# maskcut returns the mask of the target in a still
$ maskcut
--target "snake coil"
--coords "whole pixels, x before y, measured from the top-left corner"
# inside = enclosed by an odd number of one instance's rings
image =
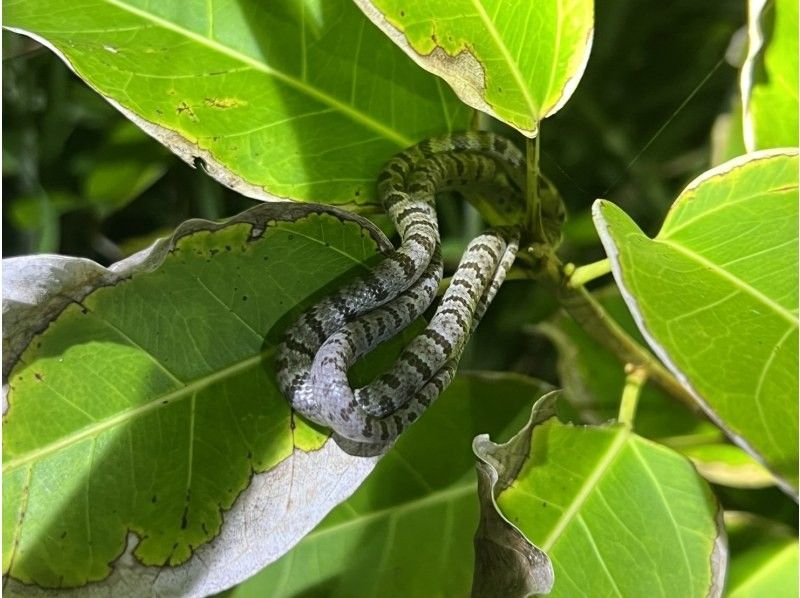
[[[483,132],[472,132],[427,140],[398,154],[387,163],[378,176],[378,195],[400,236],[401,244],[368,274],[348,284],[303,313],[285,335],[278,349],[277,382],[295,411],[346,439],[362,443],[389,443],[417,418],[451,381],[465,345],[505,277],[518,252],[519,234],[514,226],[523,208],[524,184],[524,157],[514,145],[500,136]],[[437,192],[456,189],[473,201],[485,201],[495,216],[494,227],[470,242],[427,328],[406,347],[391,369],[363,388],[352,390],[347,379],[348,368],[360,357],[410,324],[434,302],[442,275],[440,239],[434,203]]]

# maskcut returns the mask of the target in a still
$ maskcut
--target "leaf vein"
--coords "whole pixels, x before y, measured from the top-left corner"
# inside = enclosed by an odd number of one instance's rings
[[[176,23],[171,22],[145,10],[131,6],[120,0],[104,0],[109,4],[161,26],[233,59],[250,65],[255,69],[277,79],[310,97],[334,108],[352,120],[366,127],[378,132],[401,147],[410,146],[413,141],[399,132],[390,128],[368,115],[324,92],[311,86],[304,81],[279,70],[275,69],[264,63],[211,39],[205,37],[183,27]]]
[[[796,327],[798,324],[798,318],[788,310],[740,278],[722,268],[721,266],[711,261],[699,254],[678,243],[664,239],[655,239],[654,242],[665,244],[690,259],[705,267],[710,271],[721,277],[770,308],[778,315]]]

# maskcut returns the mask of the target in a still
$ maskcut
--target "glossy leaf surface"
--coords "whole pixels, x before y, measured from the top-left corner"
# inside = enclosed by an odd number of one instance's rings
[[[798,452],[797,433],[798,227],[798,162],[796,150],[769,150],[735,159],[705,173],[686,188],[673,205],[659,234],[653,239],[648,238],[624,212],[609,202],[596,202],[593,217],[612,265],[616,280],[636,321],[652,348],[736,442],[766,462],[796,493]]]
[[[387,246],[386,238],[361,219],[318,206],[283,203],[258,206],[222,224],[196,220],[185,223],[169,238],[107,270],[88,260],[55,256],[19,258],[4,263],[4,356],[10,369],[8,405],[3,424],[3,571],[15,581],[48,587],[73,586],[103,579],[90,590],[99,593],[118,584],[161,592],[203,594],[230,586],[277,558],[358,485],[376,460],[343,454],[327,436],[293,417],[274,380],[273,352],[284,329],[314,297],[359,272]],[[314,500],[298,500],[313,489]]]
[[[594,29],[593,2],[584,0],[547,0],[534,3],[497,0],[463,0],[435,3],[418,0],[356,0],[366,15],[417,63],[446,80],[464,102],[501,120],[530,137],[536,134],[539,121],[560,109],[573,93],[582,75],[589,57]]]
[[[641,438],[622,425],[583,427],[563,424],[553,417],[540,423],[527,426],[518,434],[527,443],[527,451],[519,452],[519,441],[491,448],[495,457],[509,447],[519,461],[518,473],[499,481],[498,505],[504,516],[551,559],[555,575],[551,596],[639,595],[666,596],[719,595],[725,572],[724,542],[716,500],[705,482],[685,458],[667,448]]]
[[[284,197],[342,204],[374,201],[374,178],[381,165],[399,150],[423,138],[467,126],[468,112],[445,85],[416,67],[347,0],[276,1],[266,4],[251,0],[235,3],[213,0],[198,10],[176,0],[164,2],[83,0],[65,5],[54,0],[12,1],[4,3],[3,25],[30,35],[51,47],[78,75],[144,129],[193,166],[199,157],[210,175],[243,194],[262,199]]]

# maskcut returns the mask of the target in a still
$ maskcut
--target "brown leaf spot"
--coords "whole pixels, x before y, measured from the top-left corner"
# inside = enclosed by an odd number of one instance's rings
[[[246,101],[235,98],[204,98],[204,104],[209,107],[219,109],[229,109],[247,105]]]

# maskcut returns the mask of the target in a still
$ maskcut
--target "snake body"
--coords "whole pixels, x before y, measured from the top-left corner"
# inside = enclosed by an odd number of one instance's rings
[[[414,421],[451,381],[466,342],[497,291],[516,256],[519,238],[514,225],[522,211],[524,157],[509,141],[489,133],[473,132],[429,140],[403,151],[389,161],[378,176],[378,194],[401,239],[401,245],[368,274],[348,284],[303,313],[285,335],[277,351],[278,383],[294,410],[313,421],[331,428],[339,436],[361,443],[389,443]],[[418,318],[433,303],[442,275],[440,240],[434,202],[437,192],[456,189],[473,201],[490,201],[497,226],[470,242],[445,294],[426,329],[409,344],[390,370],[363,388],[351,390],[346,371],[359,358]]]

